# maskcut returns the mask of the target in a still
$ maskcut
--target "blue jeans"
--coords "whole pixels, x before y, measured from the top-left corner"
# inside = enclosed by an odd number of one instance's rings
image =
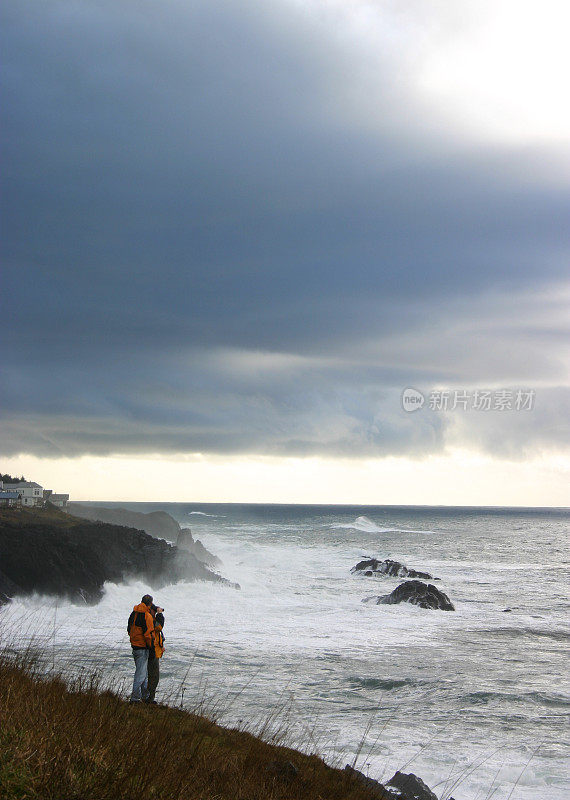
[[[131,701],[139,701],[145,698],[147,694],[148,672],[148,662],[149,650],[132,648],[133,657],[135,662],[135,672],[131,697]]]

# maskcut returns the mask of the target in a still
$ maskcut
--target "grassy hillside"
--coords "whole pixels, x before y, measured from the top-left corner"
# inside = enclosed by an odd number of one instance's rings
[[[0,521],[8,523],[13,526],[22,527],[34,526],[42,523],[58,525],[64,528],[71,528],[77,524],[77,520],[58,508],[50,504],[43,507],[33,507],[29,508],[21,507],[0,508]]]
[[[173,708],[131,705],[109,692],[99,692],[95,683],[87,679],[69,688],[58,678],[44,678],[30,666],[0,656],[0,797],[6,800],[339,800],[386,800],[394,796],[382,790],[364,787],[344,771],[329,768],[320,758],[266,743],[247,733],[222,728],[200,716]]]

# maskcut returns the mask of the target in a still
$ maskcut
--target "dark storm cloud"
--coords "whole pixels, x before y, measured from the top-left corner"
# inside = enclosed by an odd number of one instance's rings
[[[5,453],[76,454],[84,452],[188,451],[358,454],[427,453],[444,447],[447,419],[405,416],[398,404],[403,386],[487,380],[560,380],[557,362],[545,367],[539,340],[546,321],[530,323],[524,357],[515,357],[514,319],[501,331],[502,310],[492,298],[516,292],[523,298],[562,280],[567,263],[565,220],[567,199],[556,176],[556,155],[536,148],[515,152],[461,142],[425,119],[390,52],[370,65],[306,13],[287,2],[75,2],[10,2],[3,6],[4,208],[4,366],[6,375],[1,444]],[[471,326],[470,338],[451,348],[448,336],[461,336],[457,307]],[[487,308],[492,338],[472,330]],[[563,331],[554,323],[549,351],[557,354]],[[372,93],[356,108],[352,96],[355,85]],[[381,125],[363,125],[367,112]],[[483,297],[475,311],[468,302]],[[368,86],[368,71],[379,72]]]

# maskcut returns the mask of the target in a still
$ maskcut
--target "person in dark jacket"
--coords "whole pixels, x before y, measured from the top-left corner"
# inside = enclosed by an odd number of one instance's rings
[[[165,620],[164,619],[163,609],[157,608],[154,617],[154,643],[149,653],[148,668],[148,695],[144,702],[152,704],[156,704],[155,695],[160,677],[160,659],[164,652],[164,638],[163,629]]]
[[[140,604],[135,605],[128,621],[127,627],[135,663],[135,672],[130,702],[141,702],[148,694],[148,665],[149,653],[154,644],[154,619],[150,609],[153,603],[153,597],[145,593]]]

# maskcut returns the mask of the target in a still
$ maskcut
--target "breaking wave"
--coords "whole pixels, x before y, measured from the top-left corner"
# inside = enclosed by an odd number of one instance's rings
[[[389,533],[393,532],[412,533],[434,533],[430,530],[420,530],[404,528],[388,527],[380,527],[372,520],[365,516],[359,516],[354,522],[348,523],[334,523],[331,527],[339,529],[350,529],[370,533]]]
[[[200,511],[190,511],[192,512],[188,512],[188,516],[195,515],[214,518],[215,517],[221,516],[223,515],[210,514]]]

